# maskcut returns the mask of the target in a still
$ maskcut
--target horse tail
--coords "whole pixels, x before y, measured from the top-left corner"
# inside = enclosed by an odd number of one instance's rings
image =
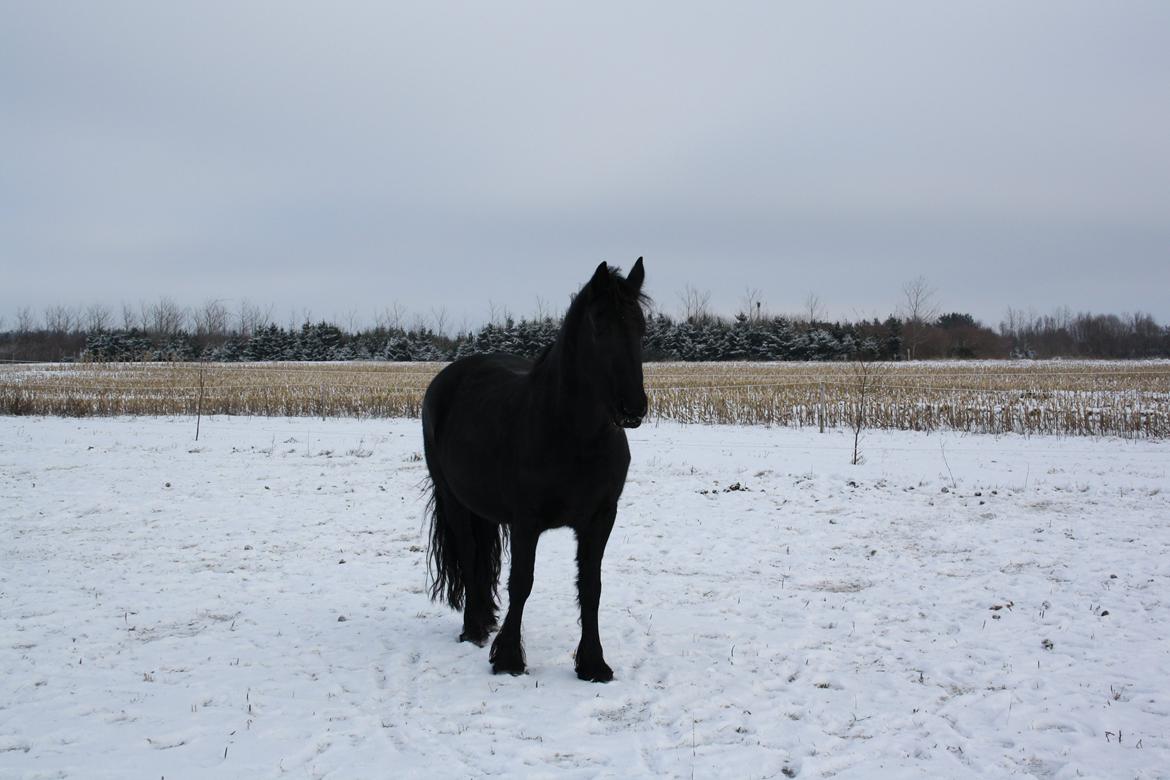
[[[455,610],[461,610],[464,604],[465,586],[458,557],[456,532],[446,515],[443,496],[432,478],[432,493],[426,509],[431,518],[428,557],[428,574],[431,579],[431,600],[445,603]]]
[[[435,382],[426,393],[421,413],[424,437],[424,453],[431,490],[427,507],[430,523],[427,563],[431,601],[442,602],[456,610],[463,610],[468,603],[467,590],[472,589],[471,603],[490,606],[491,617],[494,621],[503,547],[508,537],[507,526],[478,518],[458,502],[448,485],[435,454],[436,431],[433,424],[435,401],[433,397]]]

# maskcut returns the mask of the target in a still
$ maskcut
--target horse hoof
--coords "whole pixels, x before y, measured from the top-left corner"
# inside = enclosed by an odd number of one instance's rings
[[[576,671],[579,679],[586,681],[598,683],[606,683],[612,681],[614,677],[612,669],[603,662],[596,668],[592,668],[578,667]]]
[[[493,674],[499,675],[502,674],[508,674],[515,677],[526,674],[526,668],[522,666],[520,667],[505,667],[499,664],[493,664],[492,668]]]
[[[460,634],[459,639],[460,642],[470,642],[482,648],[487,644],[490,634],[486,632],[480,634],[476,634],[466,631]]]
[[[518,677],[526,672],[526,665],[525,656],[522,648],[518,646],[511,646],[507,643],[501,643],[498,636],[497,641],[493,646],[489,656],[494,674],[510,674]]]

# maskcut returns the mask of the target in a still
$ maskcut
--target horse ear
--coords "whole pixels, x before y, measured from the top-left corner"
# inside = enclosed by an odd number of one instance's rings
[[[639,257],[627,277],[627,281],[636,288],[640,289],[644,281],[644,275],[643,258]]]
[[[606,288],[610,281],[610,273],[607,263],[603,261],[599,264],[588,285],[590,289],[594,294],[598,294]]]

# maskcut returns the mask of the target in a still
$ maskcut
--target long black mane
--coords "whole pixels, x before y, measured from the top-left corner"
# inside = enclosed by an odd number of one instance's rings
[[[608,304],[618,312],[620,317],[635,317],[643,332],[645,328],[645,309],[650,306],[652,299],[638,287],[630,284],[622,274],[620,267],[608,266],[608,271],[612,284],[603,294],[608,298]],[[570,305],[563,318],[557,338],[543,348],[534,360],[534,367],[541,364],[558,344],[570,344],[574,342],[582,323],[588,303],[594,302],[581,295],[584,289],[571,297]]]

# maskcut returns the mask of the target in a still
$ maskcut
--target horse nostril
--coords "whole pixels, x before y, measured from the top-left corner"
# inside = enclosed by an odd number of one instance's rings
[[[644,403],[638,411],[630,411],[623,403],[621,406],[621,411],[623,416],[628,419],[639,419],[645,417],[647,411],[647,407]]]

